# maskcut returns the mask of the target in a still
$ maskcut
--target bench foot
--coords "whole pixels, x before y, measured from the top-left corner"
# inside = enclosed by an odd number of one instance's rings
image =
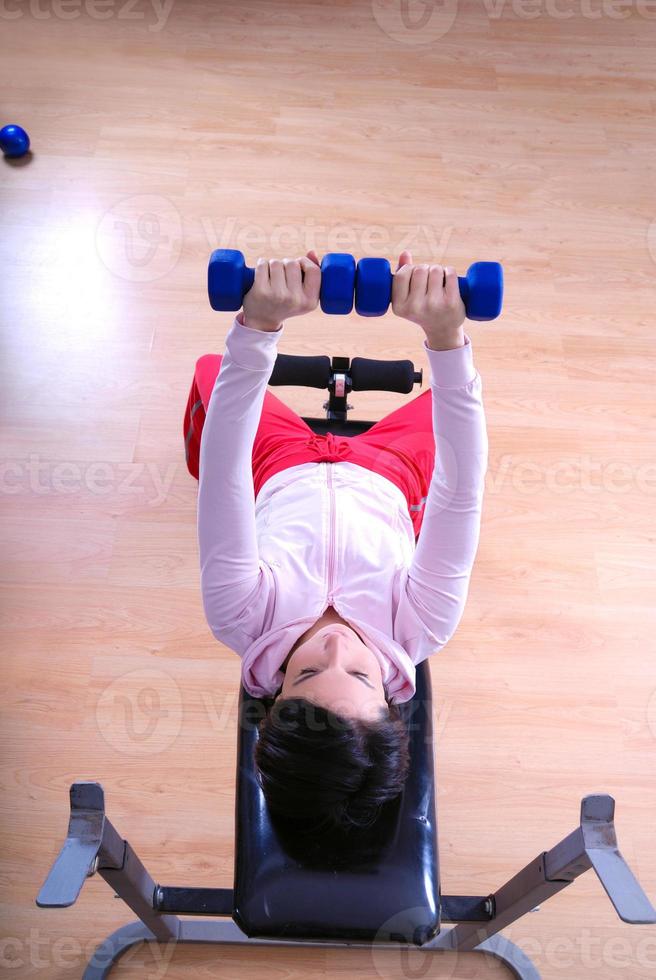
[[[341,946],[371,948],[365,943],[281,941],[246,936],[233,921],[188,920],[183,922],[180,937],[176,940],[168,940],[175,946],[180,943],[231,944],[245,945],[306,946],[340,948]],[[120,958],[132,947],[143,942],[159,942],[152,932],[139,920],[118,929],[104,940],[96,949],[85,970],[82,980],[104,980],[108,977]],[[517,946],[502,935],[498,934],[485,940],[474,949],[469,951],[491,956],[505,965],[516,980],[540,980],[540,974],[528,956]],[[441,952],[456,952],[448,947],[448,931],[421,948],[426,951]],[[399,943],[386,943],[379,947],[398,951]]]

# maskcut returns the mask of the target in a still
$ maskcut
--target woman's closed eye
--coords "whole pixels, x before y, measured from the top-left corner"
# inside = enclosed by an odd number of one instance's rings
[[[313,668],[305,668],[300,671],[298,676],[301,676],[305,674],[314,673],[321,668],[311,667]],[[369,675],[363,672],[353,671],[349,672],[357,676],[363,677],[368,679]]]
[[[303,668],[299,673],[291,686],[295,686],[301,683],[318,672],[321,672],[321,668],[313,667]],[[372,689],[376,689],[369,679],[368,680],[369,675],[363,672],[353,671],[351,673],[356,676],[361,680],[361,682]]]

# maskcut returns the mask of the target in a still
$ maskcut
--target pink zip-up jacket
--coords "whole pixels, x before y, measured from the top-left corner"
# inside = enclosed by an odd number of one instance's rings
[[[465,334],[465,347],[433,352],[423,340],[430,365],[436,459],[417,546],[406,500],[400,489],[385,477],[349,461],[308,463],[282,470],[265,481],[255,502],[252,472],[252,451],[269,377],[273,369],[284,324],[274,333],[248,328],[236,317],[227,335],[221,366],[211,396],[201,438],[198,502],[198,530],[203,607],[213,636],[242,657],[242,685],[255,698],[273,694],[284,683],[281,667],[295,641],[332,605],[377,657],[391,701],[401,704],[415,693],[415,666],[446,645],[461,620],[478,543],[488,448],[481,380],[474,367],[471,341]]]

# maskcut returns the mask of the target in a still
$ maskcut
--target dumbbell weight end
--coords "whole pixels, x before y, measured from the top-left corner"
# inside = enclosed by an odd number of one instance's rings
[[[499,263],[480,261],[472,264],[469,268],[466,277],[458,277],[459,289],[461,297],[465,306],[467,318],[473,321],[489,321],[497,318],[500,314],[503,302],[503,269]]]
[[[255,274],[254,268],[246,266],[243,254],[239,250],[225,249],[217,249],[212,252],[208,267],[208,292],[211,308],[216,311],[236,311],[242,307],[244,296],[253,285]]]

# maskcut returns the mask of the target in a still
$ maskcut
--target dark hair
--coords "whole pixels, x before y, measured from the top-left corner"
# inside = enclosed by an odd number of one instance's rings
[[[303,698],[297,698],[265,699],[269,711],[258,727],[259,735],[254,752],[255,765],[272,823],[287,853],[304,864],[319,867],[349,865],[356,858],[367,861],[384,845],[389,822],[399,801],[409,768],[408,730],[397,705],[388,703],[376,722],[348,718]]]

